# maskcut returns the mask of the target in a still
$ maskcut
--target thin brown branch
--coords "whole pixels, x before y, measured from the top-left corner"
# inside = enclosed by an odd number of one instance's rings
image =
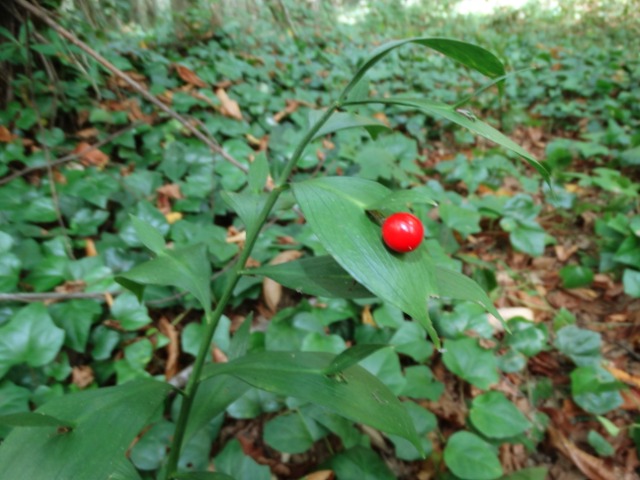
[[[54,301],[78,299],[105,299],[107,295],[115,296],[120,292],[91,292],[68,292],[70,293],[56,292],[30,293],[16,292],[18,293],[0,293],[0,302],[20,302],[27,303],[31,302]]]
[[[115,132],[103,140],[81,151],[81,152],[69,154],[52,161],[50,164],[52,168],[60,165],[80,158],[94,150],[98,149],[134,128],[142,124],[140,122],[135,122]],[[38,170],[48,168],[48,164],[43,164],[30,167],[23,169],[1,179],[0,180],[0,186],[10,182],[11,181],[16,178],[24,176]]]
[[[61,26],[50,17],[49,13],[26,0],[16,0],[14,1],[40,19],[61,36],[85,52],[113,74],[121,79],[155,106],[169,115],[180,123],[190,132],[209,147],[213,152],[218,154],[230,163],[243,171],[248,171],[248,168],[241,164],[227,152],[218,144],[210,139],[199,129],[195,127],[183,117],[175,111],[167,106],[149,92],[141,85],[124,72],[118,68],[89,46]]]

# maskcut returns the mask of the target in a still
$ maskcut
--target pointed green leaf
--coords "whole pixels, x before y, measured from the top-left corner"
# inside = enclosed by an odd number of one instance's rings
[[[452,39],[432,37],[417,37],[388,42],[376,48],[362,64],[345,90],[348,93],[355,87],[367,71],[394,49],[409,43],[414,43],[428,47],[441,53],[450,58],[491,78],[499,77],[505,74],[505,70],[503,64],[494,54],[479,46]]]
[[[340,112],[336,112],[331,115],[328,121],[324,124],[314,136],[312,140],[319,138],[331,133],[346,129],[361,127],[365,128],[373,140],[377,137],[381,131],[389,130],[388,126],[376,119],[370,118],[355,114]],[[324,113],[322,111],[312,110],[309,116],[309,124],[314,125]]]
[[[151,380],[138,380],[119,386],[71,394],[51,400],[41,407],[36,412],[73,422],[76,427],[71,431],[60,431],[55,427],[19,427],[12,430],[0,447],[0,468],[3,478],[23,478],[31,480],[49,480],[54,477],[73,479],[139,478],[125,456],[127,449],[142,429],[158,411],[171,387],[166,384]]]
[[[340,376],[329,376],[321,373],[335,357],[331,354],[318,352],[274,352],[264,351],[251,354],[224,364],[207,365],[204,369],[203,378],[224,374],[232,375],[258,388],[281,395],[296,397],[329,409],[355,422],[367,424],[384,432],[398,435],[408,440],[420,450],[420,442],[407,412],[394,394],[374,376],[358,365],[354,365],[341,372]]]
[[[52,416],[33,412],[23,412],[9,415],[0,416],[0,425],[3,425],[13,427],[73,427],[72,423]]]
[[[142,220],[135,216],[129,215],[133,226],[139,239],[148,249],[157,254],[165,248],[165,243],[163,235],[154,227],[150,224]]]
[[[362,179],[347,177],[328,177],[293,184],[294,194],[309,224],[323,245],[341,266],[366,288],[381,298],[403,310],[425,327],[436,344],[440,342],[428,316],[427,297],[437,294],[433,264],[424,246],[405,254],[394,254],[383,245],[379,224],[367,213],[368,207],[391,193],[387,188],[377,183]]]
[[[155,259],[136,266],[130,271],[115,278],[117,282],[132,291],[141,299],[145,284],[150,284],[176,287],[189,292],[199,301],[205,312],[209,313],[211,308],[211,298],[210,287],[211,269],[205,246],[201,244],[194,246],[177,250],[162,250]]]
[[[404,190],[394,191],[379,201],[369,206],[369,209],[376,210],[385,210],[394,211],[405,210],[409,204],[429,204],[433,206],[437,206],[437,203],[418,189],[413,189],[411,190]]]
[[[354,280],[352,276],[336,263],[332,256],[321,256],[319,257],[309,257],[277,265],[267,265],[242,272],[248,275],[264,275],[287,287],[307,294],[326,297],[349,298],[369,298],[375,295]]]
[[[261,193],[266,184],[269,174],[269,166],[267,158],[264,152],[259,152],[255,157],[254,161],[250,164],[248,176],[248,186],[250,192],[257,193]]]
[[[245,225],[248,234],[254,229],[260,227],[258,226],[260,214],[268,198],[268,194],[258,193],[252,193],[245,191],[239,193],[223,191],[221,194],[225,202],[238,214]]]
[[[460,109],[456,109],[452,106],[423,99],[417,98],[411,98],[393,97],[391,98],[380,98],[367,100],[366,103],[377,103],[410,107],[424,112],[428,114],[443,117],[454,123],[464,127],[473,132],[521,156],[542,175],[544,179],[548,182],[550,181],[550,174],[548,169],[545,164],[535,159],[532,155],[519,145],[509,138],[494,128],[482,121],[466,110]],[[354,105],[359,102],[353,102]]]
[[[387,347],[389,345],[379,344],[360,344],[346,350],[333,359],[332,362],[322,371],[326,375],[333,375],[342,371],[355,364],[372,354],[381,348]]]
[[[389,195],[390,191],[380,184],[363,179],[344,177],[329,177],[293,184],[294,194],[308,222],[324,246],[342,268],[351,274],[353,278],[374,294],[401,309],[419,322],[427,330],[439,349],[439,341],[428,316],[427,297],[441,295],[480,303],[493,314],[500,316],[485,293],[471,279],[436,266],[424,244],[414,251],[404,254],[391,253],[383,244],[379,225],[366,211]],[[325,272],[338,272],[326,262]]]

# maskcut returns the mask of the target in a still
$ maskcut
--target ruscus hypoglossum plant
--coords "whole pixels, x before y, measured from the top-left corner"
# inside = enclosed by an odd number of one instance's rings
[[[358,363],[386,345],[360,343],[338,354],[314,351],[274,351],[249,348],[250,317],[234,334],[227,363],[207,363],[212,339],[242,277],[269,276],[283,285],[311,295],[357,299],[376,297],[410,317],[416,324],[418,338],[429,336],[438,349],[442,345],[429,316],[428,298],[443,297],[474,302],[500,319],[500,315],[483,289],[470,278],[435,261],[421,237],[397,248],[385,246],[378,216],[384,218],[431,200],[415,191],[394,191],[375,181],[346,176],[322,177],[293,181],[296,167],[310,141],[345,129],[364,128],[374,137],[387,126],[380,121],[357,114],[359,106],[370,105],[416,110],[463,127],[521,156],[547,179],[547,169],[521,147],[463,107],[462,101],[452,106],[412,95],[370,97],[366,73],[389,53],[405,44],[416,44],[431,49],[483,75],[500,87],[506,71],[497,56],[475,45],[451,39],[423,37],[389,42],[378,47],[364,60],[347,86],[326,109],[310,113],[308,129],[284,165],[269,165],[263,156],[250,165],[247,187],[240,192],[222,191],[223,199],[243,221],[247,236],[240,254],[224,275],[224,289],[213,296],[211,289],[212,270],[205,245],[176,248],[167,245],[162,234],[147,222],[133,216],[130,220],[141,243],[154,254],[152,259],[120,275],[116,280],[140,298],[147,285],[173,286],[191,295],[205,313],[199,346],[188,382],[183,390],[153,379],[139,379],[117,386],[71,394],[53,399],[31,413],[21,413],[3,417],[2,425],[14,427],[0,447],[0,470],[5,478],[49,479],[54,471],[59,479],[127,479],[140,478],[126,455],[133,440],[148,426],[162,418],[166,399],[177,396],[179,409],[167,459],[159,476],[165,479],[230,478],[222,473],[190,473],[179,465],[185,444],[205,425],[251,387],[294,399],[316,419],[324,412],[380,430],[420,456],[425,452],[412,407],[405,406],[391,389]],[[292,196],[327,255],[309,256],[285,264],[251,268],[246,265],[276,206],[285,191]],[[503,472],[485,442],[470,432],[458,432],[451,438],[444,460],[466,449],[488,455],[484,479],[498,478]],[[514,419],[513,434],[521,433],[529,423],[510,410],[510,403],[496,391],[474,399],[472,413],[481,418],[486,405],[501,404]],[[464,339],[448,343],[444,361],[455,372],[456,354],[463,348],[472,350],[478,346]],[[42,306],[33,305],[28,313],[47,319]],[[465,465],[453,473],[466,478]],[[270,172],[276,181],[265,189]]]

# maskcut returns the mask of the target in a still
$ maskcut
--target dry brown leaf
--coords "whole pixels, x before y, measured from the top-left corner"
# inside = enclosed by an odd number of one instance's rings
[[[55,287],[55,291],[59,293],[74,293],[83,292],[86,286],[86,282],[83,280],[67,280],[61,285]]]
[[[298,100],[286,100],[286,107],[281,111],[274,114],[273,119],[276,123],[280,122],[285,118],[297,110],[301,104]]]
[[[14,140],[17,136],[12,134],[5,126],[0,125],[0,142],[4,143],[8,143]]]
[[[172,199],[182,199],[183,197],[180,188],[180,184],[166,184],[156,189],[157,193],[165,196]]]
[[[226,354],[221,350],[217,347],[214,347],[212,352],[213,362],[216,363],[226,363],[228,362],[228,358]]]
[[[191,70],[181,65],[175,64],[175,67],[181,79],[185,82],[194,86],[201,88],[204,88],[208,85],[201,79]]]
[[[76,134],[77,137],[83,140],[86,140],[95,138],[99,135],[99,131],[97,128],[91,127],[90,128],[86,128],[78,131]]]
[[[392,126],[391,125],[389,120],[387,116],[382,112],[376,112],[374,115],[373,113],[373,117],[384,124],[388,127]]]
[[[263,281],[263,297],[267,306],[272,313],[275,313],[282,297],[282,285],[267,277],[265,277]],[[278,254],[269,264],[272,265],[276,265],[296,260],[302,256],[302,252],[295,250],[287,250]]]
[[[375,321],[371,312],[371,308],[370,305],[365,305],[361,313],[361,320],[362,324],[377,327],[377,325]]]
[[[81,142],[73,151],[72,153],[80,156],[81,163],[85,166],[94,166],[101,170],[107,165],[109,161],[109,157],[98,149],[95,149],[88,151],[91,147],[91,145],[85,142]],[[86,151],[88,153],[82,153]]]
[[[82,390],[93,383],[95,377],[93,371],[91,367],[87,365],[81,366],[76,366],[72,368],[72,383]]]
[[[93,240],[89,238],[88,237],[85,241],[85,256],[88,257],[93,257],[97,256],[98,253],[95,244]]]
[[[105,299],[105,302],[110,309],[113,305],[114,301],[112,294],[108,292],[107,291],[104,295]]]
[[[559,450],[564,455],[570,459],[573,463],[585,476],[591,480],[624,480],[634,478],[626,475],[619,468],[608,465],[601,459],[593,456],[581,450],[554,426],[550,425],[548,428],[549,437],[553,446]]]
[[[241,111],[237,102],[229,97],[224,89],[220,88],[215,91],[217,97],[221,103],[221,113],[225,116],[239,120],[243,120],[243,116]]]
[[[165,378],[168,380],[174,377],[178,372],[179,368],[178,361],[180,353],[180,345],[179,336],[176,328],[166,317],[162,316],[159,321],[158,327],[159,331],[169,339],[169,342],[166,347],[167,349],[167,360],[165,366]]]
[[[321,470],[309,474],[304,477],[303,476],[303,480],[333,480],[335,477],[334,472],[330,470]]]
[[[508,321],[513,318],[518,317],[522,317],[534,323],[535,319],[533,310],[529,308],[521,307],[506,307],[504,308],[499,308],[498,311],[504,320]],[[489,313],[487,316],[489,322],[493,328],[497,331],[502,331],[505,329],[499,319]]]
[[[183,214],[180,212],[169,212],[165,214],[165,217],[167,221],[170,225],[175,223],[183,218]]]
[[[635,376],[628,373],[623,370],[610,366],[605,365],[605,368],[619,381],[635,387],[636,388],[640,389],[640,377]]]

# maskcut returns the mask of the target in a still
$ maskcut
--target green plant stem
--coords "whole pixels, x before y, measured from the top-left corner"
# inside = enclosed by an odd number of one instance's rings
[[[287,187],[287,182],[305,148],[319,130],[326,122],[340,104],[337,102],[328,108],[321,118],[313,125],[299,144],[278,179],[277,186],[270,193],[261,212],[257,222],[257,226],[249,231],[244,248],[232,270],[225,289],[214,311],[206,316],[205,330],[193,368],[192,372],[182,398],[182,402],[170,451],[166,472],[166,479],[171,479],[176,472],[180,453],[192,404],[198,389],[202,369],[209,352],[211,341],[220,319],[231,297],[262,228],[266,222],[272,209],[280,195]]]

